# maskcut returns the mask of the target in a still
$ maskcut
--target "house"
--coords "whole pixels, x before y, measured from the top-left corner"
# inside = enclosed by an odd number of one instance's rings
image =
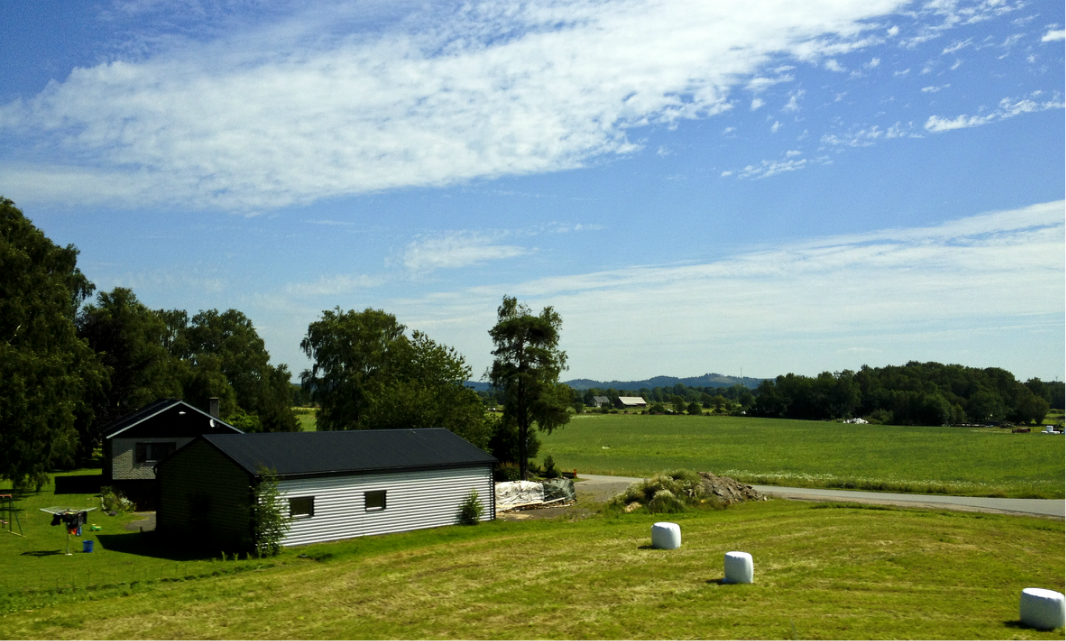
[[[150,404],[103,427],[103,456],[101,485],[114,487],[136,503],[139,509],[153,509],[156,492],[154,465],[171,453],[183,447],[202,434],[241,434],[240,430],[220,420],[217,411],[217,399],[212,399],[213,416],[181,400],[163,399]]]
[[[617,408],[622,409],[643,408],[648,405],[642,397],[619,397],[615,404]]]
[[[592,396],[592,405],[597,408],[602,406],[611,404],[609,397],[605,396]]]
[[[485,509],[482,521],[495,519],[493,467],[498,460],[444,428],[204,435],[158,464],[159,494],[156,528],[161,534],[222,549],[247,549],[253,544],[252,487],[260,481],[262,468],[272,469],[278,478],[278,494],[291,526],[281,545],[290,546],[455,524],[460,505],[476,490]]]

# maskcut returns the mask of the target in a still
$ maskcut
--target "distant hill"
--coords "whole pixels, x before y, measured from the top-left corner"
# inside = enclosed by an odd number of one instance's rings
[[[574,389],[581,391],[593,388],[607,389],[612,388],[619,390],[638,390],[642,388],[671,387],[679,383],[689,387],[729,387],[740,384],[753,389],[759,385],[764,379],[757,378],[728,376],[715,373],[709,373],[701,376],[682,378],[667,376],[657,376],[649,379],[637,381],[614,381],[606,382],[587,379],[577,379],[564,382]],[[489,383],[468,381],[464,385],[478,391],[487,391],[490,387]]]
[[[584,390],[592,388],[626,390],[638,390],[642,388],[670,387],[680,383],[688,387],[730,387],[737,384],[750,388],[756,388],[763,379],[758,378],[730,376],[714,373],[709,373],[701,376],[680,378],[668,376],[657,376],[649,379],[636,381],[612,381],[606,382],[587,379],[578,379],[565,382],[571,387],[578,390]]]

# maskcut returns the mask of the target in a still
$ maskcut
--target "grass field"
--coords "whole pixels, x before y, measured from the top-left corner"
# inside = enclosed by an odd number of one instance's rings
[[[662,470],[682,468],[731,476],[747,483],[1001,497],[1062,498],[1066,495],[1066,447],[1063,437],[1035,434],[1010,434],[1010,430],[938,427],[906,427],[735,417],[707,417],[585,414],[573,417],[568,425],[550,435],[541,434],[540,458],[551,455],[559,469],[629,476],[646,476]]]
[[[65,537],[36,506],[93,503],[92,495],[54,495],[48,490],[22,500],[25,538],[1,534],[0,638],[955,638],[1062,638],[1062,630],[1038,633],[1017,622],[1020,590],[1034,586],[1064,591],[1063,521],[1037,518],[772,501],[670,516],[682,527],[683,547],[674,551],[650,550],[650,526],[662,516],[594,514],[571,519],[498,521],[473,527],[458,526],[295,548],[265,561],[198,558],[156,544],[152,534],[126,531],[120,525],[134,517],[98,517],[104,526],[93,554],[60,555]],[[722,585],[724,552],[736,549],[754,555],[756,584],[742,586]]]

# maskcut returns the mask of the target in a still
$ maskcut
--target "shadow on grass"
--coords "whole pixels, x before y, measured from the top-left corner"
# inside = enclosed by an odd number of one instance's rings
[[[1013,629],[1030,631],[1035,630],[1042,632],[1051,632],[1055,630],[1061,630],[1063,626],[1060,626],[1056,628],[1048,629],[1035,628],[1025,624],[1018,620],[1009,620],[1003,622],[1004,627]]]
[[[55,484],[55,494],[98,494],[100,490],[102,479],[102,475],[98,474],[92,475],[56,476],[54,480]]]
[[[100,534],[96,536],[100,545],[104,550],[173,561],[190,561],[211,559],[219,556],[219,550],[210,550],[182,540],[163,537],[152,531],[150,532],[133,532],[121,534]]]
[[[21,556],[44,557],[48,556],[61,555],[66,554],[60,550],[48,550],[46,551],[29,551],[21,553]]]

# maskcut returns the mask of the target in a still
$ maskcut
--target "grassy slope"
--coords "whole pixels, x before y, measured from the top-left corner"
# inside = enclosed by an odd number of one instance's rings
[[[500,521],[475,527],[458,526],[292,549],[267,564],[251,561],[171,560],[148,544],[151,536],[133,532],[109,539],[94,554],[23,556],[19,552],[58,547],[42,515],[30,524],[27,538],[0,537],[0,549],[7,575],[75,579],[89,567],[127,566],[131,577],[144,572],[150,580],[103,587],[0,594],[0,635],[4,638],[736,638],[1062,638],[1061,631],[1044,633],[1018,627],[1019,590],[1031,586],[1064,590],[1063,522],[1033,518],[893,509],[868,509],[771,501],[735,507],[725,511],[670,515],[682,527],[683,547],[675,551],[649,550],[651,524],[664,517],[651,515],[598,516],[580,521]],[[723,553],[735,549],[751,552],[755,560],[755,585],[721,586]],[[181,581],[158,581],[173,568],[205,577]]]
[[[725,474],[750,483],[1014,497],[1063,498],[1066,490],[1063,438],[1036,434],[1010,434],[1010,430],[856,425],[823,422],[723,417],[619,415],[577,415],[568,425],[550,435],[541,434],[541,457],[551,455],[559,468],[596,473],[643,476],[665,469],[683,468]]]

